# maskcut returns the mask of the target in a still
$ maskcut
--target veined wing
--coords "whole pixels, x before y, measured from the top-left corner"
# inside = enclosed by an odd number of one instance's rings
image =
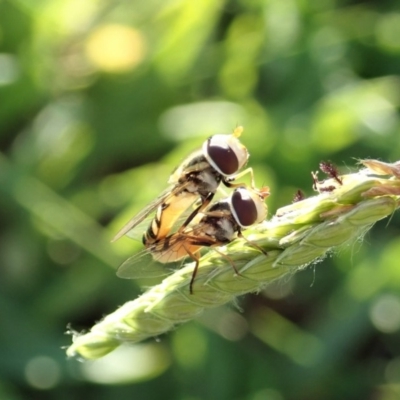
[[[163,203],[167,201],[185,188],[186,184],[176,185],[175,187],[171,187],[167,189],[163,192],[130,220],[114,237],[111,242],[113,242],[119,239],[130,231],[144,220],[150,213],[154,211]]]
[[[215,240],[217,239],[202,234],[201,225],[196,225],[192,228],[188,229],[183,233],[176,233],[165,238],[161,239],[146,249],[130,257],[121,265],[117,271],[117,275],[121,278],[130,279],[157,277],[165,276],[170,274],[171,268],[178,267],[182,264],[182,260],[190,256],[189,254],[196,254],[203,247],[208,247],[219,243]],[[168,268],[164,265],[168,263]]]
[[[165,242],[171,238],[160,241],[148,248],[130,257],[120,265],[117,271],[117,276],[126,279],[153,278],[166,276],[170,274],[172,269],[179,266],[187,255],[187,254],[183,246],[183,240],[180,239],[180,235],[173,235],[178,237],[167,247],[169,248],[163,249]],[[168,267],[164,264],[168,263]],[[158,261],[160,257],[162,260]]]
[[[153,259],[151,252],[147,249],[146,249],[130,257],[125,261],[120,266],[117,271],[117,276],[121,278],[128,279],[153,278],[161,277],[169,275],[171,272],[166,266],[157,261]]]
[[[142,242],[143,235],[147,230],[154,219],[154,216],[148,215],[145,219],[137,224],[126,233],[126,236],[134,240]],[[187,219],[193,210],[191,207],[179,215],[179,217],[175,218],[175,222],[172,229],[171,228],[171,233],[174,233]]]
[[[165,210],[162,214],[157,216],[151,215],[146,216],[142,221],[138,223],[127,232],[126,231],[126,236],[130,238],[141,242],[144,234],[156,218],[158,222],[155,229],[163,233],[167,232],[168,236],[177,232],[188,219],[191,215],[190,223],[188,225],[189,228],[196,224],[204,215],[204,211],[197,211],[196,216],[191,214],[201,206],[202,202],[200,197],[193,193],[187,193],[179,195],[179,198],[173,200],[173,193],[170,198],[165,199],[165,202],[172,200],[167,210]],[[213,200],[221,198],[221,194],[225,194],[220,186],[217,192],[213,199]],[[189,203],[191,206],[187,207]],[[173,222],[170,225],[169,222]],[[166,237],[164,235],[160,237]]]

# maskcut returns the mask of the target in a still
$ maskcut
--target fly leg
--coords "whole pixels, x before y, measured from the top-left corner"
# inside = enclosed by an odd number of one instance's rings
[[[195,267],[194,267],[191,279],[189,286],[190,290],[190,294],[193,294],[193,287],[194,281],[198,271],[200,257],[197,255],[191,252],[190,250],[186,249],[186,250],[188,254],[195,262]],[[241,275],[239,271],[237,269],[233,261],[230,257],[214,248],[215,251],[228,260],[232,267],[235,272],[235,274],[239,276]]]
[[[210,238],[209,241],[205,238],[201,240],[197,240],[193,238],[194,239],[191,243],[192,245],[208,247],[213,247],[214,250],[224,258],[228,260],[234,271],[236,275],[241,276],[241,275],[236,266],[233,260],[227,255],[215,248],[214,246],[221,244]],[[192,277],[190,283],[190,294],[193,294],[193,287],[194,281],[198,271],[200,257],[192,252],[184,245],[183,245],[189,257],[195,261],[195,266],[193,270]]]
[[[200,257],[192,252],[185,246],[184,246],[187,253],[189,257],[191,257],[195,262],[195,266],[193,270],[192,275],[189,286],[190,294],[193,294],[193,286],[196,275],[198,270]]]
[[[199,213],[209,205],[213,198],[215,193],[209,193],[208,195],[202,202],[199,206],[195,208],[182,225],[178,230],[177,233],[182,233],[183,231],[189,224],[198,213]]]
[[[215,251],[223,257],[228,260],[228,261],[231,265],[236,275],[241,276],[240,272],[238,270],[235,265],[233,260],[227,255],[224,253],[220,251],[215,248],[213,248],[214,250]]]
[[[214,245],[218,244],[215,239],[210,238],[206,238],[199,239],[194,236],[186,235],[187,243],[182,244],[187,254],[191,258],[195,261],[195,266],[193,270],[192,275],[189,286],[190,294],[193,294],[193,285],[198,271],[200,256],[194,252],[190,250],[189,246],[210,247]],[[197,252],[200,249],[196,249]]]
[[[238,238],[240,238],[246,241],[248,244],[257,249],[266,256],[269,254],[261,247],[256,243],[247,239],[242,233],[240,229],[237,234]]]
[[[251,187],[252,189],[256,189],[253,170],[250,166],[249,168],[247,168],[241,172],[228,178],[224,178],[222,181],[225,186],[230,188],[234,188],[244,186],[248,186],[242,183],[231,183],[239,178],[247,174],[250,174],[251,184],[250,188]]]

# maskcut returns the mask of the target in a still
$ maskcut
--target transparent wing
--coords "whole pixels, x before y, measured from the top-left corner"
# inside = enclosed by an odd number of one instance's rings
[[[126,235],[136,240],[140,240],[143,234],[147,229],[151,222],[152,218],[147,218],[150,214],[158,208],[162,203],[167,202],[180,192],[181,192],[191,183],[187,181],[187,182],[170,187],[163,192],[130,220],[125,225],[114,237],[111,242],[113,242],[119,239],[123,236]],[[189,212],[184,214],[187,217],[177,218],[177,222],[174,224],[174,228],[170,232],[174,232],[179,223],[182,225],[190,214]],[[192,170],[195,171],[198,169],[185,167],[185,174],[188,175]],[[219,186],[217,191],[219,194],[224,193],[220,186]],[[184,213],[185,208],[181,210]],[[174,181],[177,181],[176,177]]]
[[[185,259],[189,256],[187,250],[193,253],[197,253],[203,246],[211,246],[219,243],[215,239],[201,234],[201,226],[195,226],[194,228],[186,230],[185,233],[177,233],[158,241],[153,245],[146,249],[130,257],[121,265],[117,271],[117,277],[128,279],[149,278],[162,277],[170,274],[172,270],[180,267],[183,263]]]
[[[143,235],[146,231],[152,222],[153,218],[155,217],[151,215],[149,216],[148,216],[142,221],[138,223],[124,234],[131,239],[141,242],[142,242]]]
[[[117,272],[117,276],[121,278],[128,279],[151,278],[161,277],[169,275],[172,272],[166,266],[153,259],[152,255],[147,249],[143,251],[132,256],[122,263]]]
[[[130,220],[128,222],[114,237],[111,242],[113,242],[117,240],[126,234],[143,221],[144,221],[149,214],[157,209],[157,207],[180,191],[184,189],[185,185],[179,185],[171,188],[171,187],[167,189],[163,192],[143,209]],[[147,227],[141,232],[143,233],[147,228]]]
[[[134,240],[138,241],[142,241],[143,234],[145,233],[152,222],[154,218],[153,216],[148,216],[141,222],[136,225],[126,233],[126,236]],[[178,217],[172,229],[171,228],[171,233],[175,232],[186,220],[191,213],[192,209],[187,210]]]
[[[168,264],[159,262],[153,258],[151,253],[146,250],[129,258],[121,264],[116,273],[119,278],[128,279],[153,278],[164,277],[170,275],[175,270],[180,268],[186,260],[182,259],[176,261],[172,261]]]
[[[176,234],[161,240],[144,250],[130,257],[121,265],[117,271],[117,276],[126,279],[131,279],[158,277],[169,275],[172,268],[182,263],[182,259],[186,257],[187,253],[184,247],[185,236],[178,234]],[[167,269],[165,264],[169,264]],[[176,265],[171,265],[172,262]]]

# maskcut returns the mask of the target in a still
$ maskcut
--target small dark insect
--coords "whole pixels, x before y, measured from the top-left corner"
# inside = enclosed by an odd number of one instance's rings
[[[331,185],[332,186],[320,187],[319,187],[318,191],[321,192],[331,192],[335,190],[336,188],[335,186]]]
[[[319,165],[320,170],[328,175],[337,182],[341,185],[343,184],[342,180],[339,176],[339,173],[337,168],[332,162],[328,161],[321,161]]]
[[[332,185],[328,186],[321,186],[323,185],[325,181],[319,181],[318,178],[318,171],[314,172],[311,172],[312,177],[313,181],[313,190],[314,190],[320,193],[325,192],[331,192],[335,190],[337,188],[336,187]]]
[[[299,189],[295,194],[293,199],[292,202],[293,203],[299,202],[300,201],[304,199],[305,197],[304,193]]]
[[[344,184],[339,175],[337,168],[334,164],[329,161],[321,161],[319,165],[320,170],[326,174],[332,179],[336,181],[340,185]],[[318,171],[314,172],[311,172],[312,177],[313,181],[313,189],[318,192],[333,192],[336,188],[334,185],[324,186],[325,180],[320,181],[318,178]]]

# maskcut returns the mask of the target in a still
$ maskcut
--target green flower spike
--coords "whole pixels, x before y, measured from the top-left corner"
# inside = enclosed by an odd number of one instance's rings
[[[342,184],[333,178],[319,184],[320,194],[279,209],[272,219],[246,231],[246,237],[266,251],[265,255],[244,241],[239,239],[220,250],[227,254],[234,263],[241,275],[235,275],[229,260],[214,251],[208,252],[201,260],[197,276],[193,288],[193,294],[189,294],[189,284],[193,269],[193,263],[188,264],[136,299],[127,303],[92,327],[89,332],[81,335],[74,335],[72,344],[67,350],[68,357],[77,356],[84,359],[97,359],[109,353],[124,342],[135,343],[147,338],[160,335],[172,329],[177,325],[193,319],[208,308],[216,307],[233,300],[236,296],[247,293],[260,291],[265,285],[288,274],[292,274],[319,260],[336,247],[362,236],[375,222],[390,215],[399,207],[400,191],[400,163],[388,164],[373,160],[360,161],[366,167],[357,173],[341,176]]]

